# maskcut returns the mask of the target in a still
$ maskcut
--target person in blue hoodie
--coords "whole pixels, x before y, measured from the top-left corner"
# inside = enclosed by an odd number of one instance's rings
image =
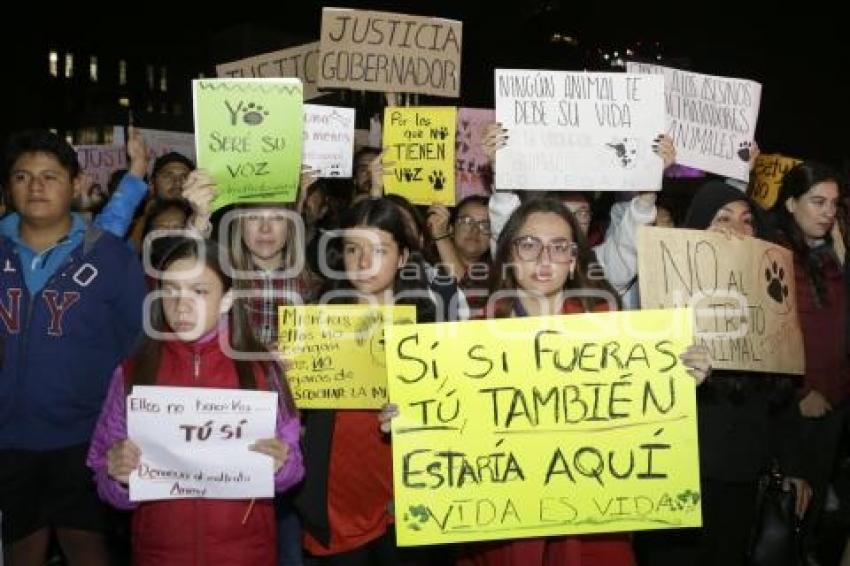
[[[46,131],[26,131],[9,137],[2,176],[13,211],[0,222],[0,508],[7,565],[45,564],[51,530],[55,533],[68,565],[98,566],[109,564],[102,531],[107,527],[106,512],[98,497],[84,457],[115,366],[131,352],[141,333],[145,286],[141,266],[131,249],[120,239],[71,213],[71,203],[79,187],[79,165],[74,150],[58,136]]]

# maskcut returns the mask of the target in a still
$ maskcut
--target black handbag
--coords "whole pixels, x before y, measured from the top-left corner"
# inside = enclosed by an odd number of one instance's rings
[[[770,471],[759,480],[756,513],[748,555],[748,566],[804,566],[800,528],[795,512],[796,492],[793,485],[787,491],[783,489],[784,476],[775,462]]]

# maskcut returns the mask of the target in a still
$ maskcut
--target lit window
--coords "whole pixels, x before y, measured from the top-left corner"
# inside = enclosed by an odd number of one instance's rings
[[[98,60],[97,56],[91,56],[89,64],[89,75],[92,82],[98,82]]]
[[[120,97],[119,100],[119,105],[123,107],[129,107],[130,105],[130,101],[128,97]]]
[[[72,53],[67,53],[65,56],[65,60],[64,75],[67,79],[73,77],[74,69],[74,59]]]
[[[167,92],[167,69],[164,65],[160,70],[160,82],[159,86],[161,92]]]
[[[119,60],[119,85],[124,87],[127,83],[127,64],[126,60],[121,59],[123,60]]]
[[[56,77],[58,76],[58,52],[52,49],[49,53],[49,71],[51,76]]]

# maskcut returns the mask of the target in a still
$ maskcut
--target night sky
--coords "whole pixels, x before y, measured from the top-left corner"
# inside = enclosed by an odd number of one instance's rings
[[[763,87],[757,139],[766,152],[778,151],[801,157],[822,159],[844,168],[849,161],[850,103],[850,32],[836,11],[808,3],[791,8],[760,9],[739,4],[687,3],[662,7],[642,1],[626,8],[615,3],[526,0],[504,2],[494,9],[495,2],[378,0],[367,2],[340,1],[324,5],[386,10],[459,19],[464,22],[461,105],[492,105],[492,74],[494,67],[604,70],[600,53],[634,47],[639,55],[654,55],[656,41],[667,65],[678,61],[693,71],[757,80]],[[191,48],[195,52],[207,46],[209,70],[215,65],[209,44],[217,32],[248,22],[274,33],[299,36],[306,41],[318,38],[322,2],[285,0],[270,7],[251,3],[203,10],[203,17],[188,17],[189,4],[181,8],[182,17],[155,3],[125,4],[118,10],[77,5],[75,10],[60,12],[44,7],[40,19],[25,16],[6,19],[2,34],[7,69],[13,73],[22,54],[43,44],[46,37],[84,39],[95,49],[144,48],[149,45],[173,46],[174,58]],[[578,46],[551,43],[553,32],[577,38]],[[10,88],[27,90],[26,84]]]

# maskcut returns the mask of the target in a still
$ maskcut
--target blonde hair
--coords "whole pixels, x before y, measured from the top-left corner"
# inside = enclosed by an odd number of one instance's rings
[[[229,232],[229,247],[231,259],[234,270],[239,271],[255,271],[257,268],[252,258],[252,254],[244,240],[245,220],[251,209],[270,208],[294,211],[294,205],[272,204],[260,204],[262,205],[240,207],[231,225]],[[304,254],[305,242],[296,242],[297,231],[291,216],[287,215],[284,219],[286,228],[282,251],[282,263],[284,268],[288,269],[295,265],[299,254]],[[237,286],[241,287],[240,283],[243,278],[238,278]]]

